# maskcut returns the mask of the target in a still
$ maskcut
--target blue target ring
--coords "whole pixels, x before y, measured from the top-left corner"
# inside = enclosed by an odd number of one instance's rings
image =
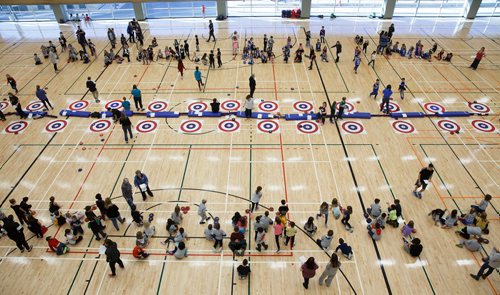
[[[235,111],[239,109],[240,109],[241,105],[239,101],[235,100],[226,100],[221,103],[221,108],[226,111]]]
[[[88,107],[89,103],[88,101],[83,100],[81,101],[75,101],[70,104],[69,107],[70,110],[75,111],[82,110]]]
[[[261,111],[268,112],[272,112],[277,110],[278,108],[278,103],[277,103],[273,101],[262,101],[258,106],[258,107]]]
[[[182,122],[179,128],[182,132],[187,133],[194,133],[198,131],[202,128],[202,124],[200,121],[194,120],[190,120]]]
[[[350,134],[358,134],[363,132],[364,130],[364,128],[362,124],[358,122],[352,121],[347,121],[341,124],[343,125],[341,126],[344,131]]]
[[[424,110],[425,108],[428,112],[435,113],[440,113],[445,112],[445,108],[441,105],[437,103],[431,102],[424,104]]]
[[[475,102],[474,103],[470,103],[468,104],[470,109],[477,113],[488,113],[490,112],[490,108],[487,105]]]
[[[269,120],[263,120],[259,122],[258,121],[257,127],[259,131],[266,133],[270,133],[275,132],[279,130],[279,125],[277,122]]]
[[[317,123],[309,121],[300,121],[302,122],[298,122],[296,127],[297,129],[300,133],[309,134],[317,133],[319,130],[319,126]]]
[[[472,126],[477,130],[481,132],[491,133],[496,131],[496,128],[491,122],[483,120],[475,120],[471,121]]]
[[[92,123],[91,124],[89,128],[91,132],[101,132],[105,131],[110,128],[111,124],[111,122],[107,120],[97,120]]]
[[[54,120],[47,123],[47,125],[45,127],[45,131],[49,133],[52,133],[61,131],[68,125],[68,121],[64,120]]]
[[[449,120],[439,120],[437,123],[437,124],[442,130],[454,133],[458,133],[460,131],[460,127],[456,122]]]
[[[168,103],[164,101],[153,101],[155,102],[151,102],[148,106],[148,110],[152,112],[160,112],[168,108]]]
[[[308,112],[313,110],[313,106],[312,103],[305,101],[298,101],[293,104],[293,108],[297,111],[302,112]]]
[[[11,123],[4,129],[5,133],[10,133],[17,134],[22,131],[28,126],[28,122],[24,121],[16,121]]]
[[[401,121],[397,120],[399,121],[395,121],[391,124],[393,128],[393,129],[400,133],[407,134],[415,132],[415,127],[410,123],[406,121]]]
[[[222,132],[233,132],[238,131],[240,127],[240,123],[238,121],[228,120],[222,120],[218,125],[218,130]]]
[[[206,103],[202,102],[193,102],[195,103],[191,103],[188,107],[189,112],[190,111],[197,112],[201,112],[205,111],[208,107]]]
[[[135,128],[137,132],[142,133],[148,133],[152,132],[156,130],[158,126],[158,123],[155,121],[150,120],[146,120],[138,123]]]
[[[122,108],[122,102],[118,100],[114,100],[112,101],[108,101],[110,102],[106,103],[105,108],[107,109],[109,108],[114,109],[118,109]]]

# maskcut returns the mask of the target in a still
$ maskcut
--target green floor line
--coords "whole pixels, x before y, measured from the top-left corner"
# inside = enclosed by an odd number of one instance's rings
[[[190,145],[184,169],[183,175],[180,186],[178,197],[177,201],[179,201],[181,197],[182,191],[182,190],[184,183],[188,165],[190,159],[191,149],[191,145]],[[167,255],[165,255],[163,260],[162,267],[156,293],[157,295],[160,294],[160,290],[164,272],[166,264],[165,262],[167,258]],[[166,252],[168,250],[168,246],[169,244],[167,243],[167,248]]]
[[[69,295],[73,287],[80,270],[84,261],[85,260],[82,260],[79,265],[75,274],[73,278],[69,288],[67,292],[67,295]],[[93,234],[87,246],[87,248],[91,246],[90,245],[92,242],[94,238]],[[87,255],[87,253],[86,252],[83,256],[84,259]]]

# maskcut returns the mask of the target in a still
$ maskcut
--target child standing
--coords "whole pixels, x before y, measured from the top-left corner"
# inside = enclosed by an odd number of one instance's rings
[[[358,56],[360,55],[357,55],[354,60],[354,66],[355,74],[357,74],[357,70],[360,64],[361,60],[362,59]]]
[[[401,78],[401,82],[400,82],[398,90],[399,90],[401,99],[403,100],[404,98],[404,92],[407,88],[406,87],[405,78]]]
[[[371,97],[373,94],[375,101],[377,97],[379,91],[380,83],[379,79],[376,79],[375,84],[374,82],[372,91],[369,96]]]
[[[322,216],[326,217],[325,218],[325,226],[327,226],[328,220],[329,210],[329,206],[327,202],[323,202],[320,206],[319,210],[319,214],[316,215],[316,219],[317,219]]]
[[[278,217],[276,217],[274,225],[273,224],[274,230],[275,238],[277,249],[276,253],[280,253],[280,246],[279,239],[280,237],[283,233],[283,224],[281,223],[281,219]]]
[[[349,223],[350,217],[353,212],[353,210],[351,206],[347,206],[346,210],[343,211],[344,215],[342,219],[341,220],[342,224],[345,226],[346,230],[347,230],[352,233],[353,232],[353,228]]]
[[[218,48],[217,51],[216,58],[217,56],[218,67],[220,68],[222,66],[221,53],[220,48]]]
[[[213,248],[213,252],[221,252],[223,248],[223,237],[227,235],[226,234],[223,230],[220,229],[220,225],[221,224],[218,223],[214,224],[213,235],[215,241],[214,244]],[[219,246],[219,248],[216,247]]]
[[[18,93],[17,84],[16,80],[11,76],[8,74],[6,74],[7,83],[10,84],[11,87],[14,91],[15,89],[15,94],[17,94]]]
[[[201,218],[201,222],[200,220],[199,224],[205,224],[206,221],[210,219],[210,217],[207,217],[206,210],[207,212],[206,206],[207,200],[205,199],[203,199],[198,208],[198,214]]]
[[[295,227],[295,223],[293,222],[289,222],[290,227],[286,228],[285,231],[286,239],[284,244],[286,247],[291,240],[291,245],[290,247],[292,250],[295,245],[295,237],[297,230]]]
[[[373,68],[374,68],[376,56],[377,56],[376,51],[373,51],[371,55],[371,58],[368,64],[368,67],[371,63],[372,67]]]
[[[265,247],[264,248],[266,251],[268,249],[268,245],[265,242],[265,233],[263,228],[261,227],[259,227],[257,231],[256,244],[257,244],[256,249],[257,251],[261,252],[261,247]]]
[[[340,218],[341,212],[341,208],[339,204],[337,199],[335,197],[332,201],[332,211],[333,215],[335,218],[336,219]]]

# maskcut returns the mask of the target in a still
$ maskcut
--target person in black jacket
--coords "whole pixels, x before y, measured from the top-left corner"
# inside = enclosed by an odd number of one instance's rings
[[[107,211],[104,200],[102,200],[102,197],[100,193],[97,193],[95,197],[96,201],[96,205],[99,209],[101,214],[101,218],[103,221],[106,220],[106,215]]]
[[[214,98],[212,103],[210,103],[211,107],[212,113],[218,113],[220,109],[220,103],[216,100],[218,99]]]
[[[253,98],[253,95],[255,91],[256,87],[255,75],[253,74],[252,74],[249,79],[250,96]]]
[[[120,258],[120,252],[117,248],[117,244],[113,241],[109,239],[106,239],[104,244],[106,248],[105,254],[106,256],[106,260],[109,264],[111,270],[111,274],[108,275],[112,277],[116,275],[116,271],[115,266],[117,262],[121,269],[123,269],[124,265],[121,259]]]
[[[19,204],[17,204],[15,199],[12,199],[8,201],[11,203],[11,207],[20,221],[21,225],[23,225],[28,222],[27,217],[24,212],[21,208]]]
[[[122,127],[122,129],[124,133],[125,142],[128,144],[128,134],[129,134],[131,139],[133,139],[132,126],[132,124],[130,120],[125,114],[121,114],[121,116],[119,119],[119,121]]]
[[[19,115],[21,119],[25,119],[27,118],[27,114],[23,111],[19,98],[12,93],[10,91],[8,94],[9,100],[11,104],[15,109],[17,114]]]
[[[98,98],[99,97],[99,93],[96,88],[96,83],[91,80],[91,77],[88,77],[88,79],[86,83],[86,86],[90,92],[91,92],[94,98],[96,103],[98,103],[100,102]]]
[[[14,219],[13,215],[9,215],[8,217],[8,221],[4,226],[5,231],[7,231],[7,234],[10,239],[14,241],[22,253],[25,249],[29,252],[32,250],[33,246],[28,245],[27,241],[26,241],[22,226],[18,223],[14,221]]]
[[[335,45],[330,48],[336,48],[336,57],[335,62],[338,63],[339,61],[339,57],[342,51],[342,46],[338,40]]]
[[[106,214],[112,222],[116,230],[119,231],[119,229],[118,220],[122,225],[125,221],[125,218],[122,218],[118,207],[114,204],[112,202],[110,198],[106,198],[105,201],[106,208],[107,212]]]

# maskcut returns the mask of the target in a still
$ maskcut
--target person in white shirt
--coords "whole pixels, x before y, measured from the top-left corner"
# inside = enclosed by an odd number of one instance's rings
[[[371,63],[372,67],[373,68],[374,68],[376,56],[377,56],[376,51],[373,51],[371,55],[371,58],[368,64],[368,67]]]
[[[209,217],[207,217],[206,210],[207,212],[206,206],[207,200],[205,199],[203,199],[198,208],[198,214],[201,218],[199,224],[203,224],[211,218]]]
[[[249,95],[247,95],[245,101],[244,100],[245,116],[247,118],[251,118],[252,114],[252,112],[254,105],[254,99]]]
[[[255,211],[253,210],[258,210],[258,206],[260,201],[262,197],[262,187],[260,186],[258,186],[255,192],[252,193],[251,197],[251,201],[252,205],[251,208],[251,212]]]

